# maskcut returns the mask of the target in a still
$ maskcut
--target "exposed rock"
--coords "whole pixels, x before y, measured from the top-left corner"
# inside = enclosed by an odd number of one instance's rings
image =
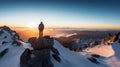
[[[29,55],[30,56],[29,60],[27,59],[23,60],[24,63],[21,64],[21,67],[54,67],[54,66],[50,59],[51,59],[50,54],[51,56],[50,51],[52,49],[52,47],[57,55],[58,54],[60,53],[56,51],[58,49],[53,48],[53,44],[54,44],[53,39],[53,38],[48,37],[50,36],[47,36],[43,37],[37,39],[36,37],[29,38],[28,42],[32,44],[32,47],[35,49],[30,51],[31,54],[30,55],[26,53],[28,52],[27,51],[22,54],[24,56],[20,59],[24,58],[23,59],[27,57],[27,55]],[[34,56],[33,58],[32,56],[33,54]]]
[[[50,39],[50,36],[44,36],[44,38]]]
[[[16,31],[12,31],[12,32],[14,35],[12,39],[15,40],[21,40],[22,42],[22,40]]]
[[[7,43],[9,42],[4,41],[3,40],[2,45]]]
[[[2,27],[0,27],[1,28],[3,29],[1,30],[4,30],[8,32],[8,34],[9,32],[11,36],[12,35],[12,31],[8,26],[4,26]]]
[[[32,37],[28,39],[28,41],[31,45],[32,43],[32,46],[35,46],[36,44],[37,38],[36,37]]]
[[[1,29],[0,34],[0,36],[4,33]]]
[[[94,63],[99,64],[101,64],[97,61],[98,60],[94,58],[94,57],[90,57],[87,59]]]
[[[59,52],[56,48],[52,47],[52,49],[51,49],[53,53],[52,55],[55,60],[59,62],[61,61],[60,56],[59,58],[60,53]]]
[[[31,56],[31,51],[28,49],[26,49],[20,57],[20,67],[28,67],[26,64],[29,62],[27,61],[31,59],[30,54]]]
[[[0,51],[0,57],[2,57],[8,52],[8,48],[4,49],[1,53]]]
[[[88,48],[88,44],[84,44],[82,48],[82,50]]]
[[[55,48],[53,46],[51,49],[54,54],[59,55],[60,55],[59,51]]]
[[[52,48],[52,47],[54,43],[53,44],[53,39],[52,38],[48,39],[49,38],[45,38],[41,37],[43,38],[38,38],[37,41],[32,41],[36,43],[32,44],[32,46],[35,50],[39,50],[45,48]]]
[[[33,50],[32,53],[33,54],[35,55],[35,58],[31,59],[30,64],[29,65],[33,67],[53,67],[53,65],[50,59],[50,49],[44,49],[40,50]]]
[[[120,43],[120,38],[118,42]]]
[[[4,39],[8,37],[6,36],[4,36]]]
[[[116,36],[115,40],[114,41],[114,42],[118,40],[119,42],[120,38],[119,40],[120,35],[120,31]]]
[[[110,37],[110,42],[114,42],[117,36],[115,35],[117,34],[114,35]]]
[[[95,54],[93,54],[90,56],[98,58],[102,56]]]
[[[45,47],[52,48],[54,44],[53,39],[52,38],[48,39],[49,38],[43,38],[43,42]]]
[[[60,62],[61,60],[59,56],[55,54],[52,54],[53,58],[57,61]]]
[[[108,41],[110,40],[111,36],[110,32],[109,35],[108,33],[104,39],[104,44],[107,45],[108,45],[107,42]]]
[[[33,50],[32,53],[33,54],[36,56],[46,55],[49,54],[50,56],[50,49],[43,49],[41,50]]]
[[[15,40],[15,41],[12,42],[13,46],[15,43],[16,46],[20,46],[21,44],[21,42]]]
[[[21,56],[21,67],[54,67],[50,59],[50,49],[44,49],[40,50],[33,50],[32,49],[31,54],[34,54],[36,56],[32,58],[31,59],[29,51],[27,49],[22,55],[24,56]],[[27,52],[28,52],[28,53],[27,54]],[[28,57],[27,58],[27,56],[28,56]]]

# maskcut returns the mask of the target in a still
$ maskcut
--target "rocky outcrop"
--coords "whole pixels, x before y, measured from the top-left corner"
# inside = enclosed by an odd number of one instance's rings
[[[61,61],[60,57],[56,54],[52,54],[53,58],[57,61],[60,62]]]
[[[61,60],[59,56],[60,55],[59,51],[55,48],[52,46],[54,45],[53,38],[52,38],[48,36],[45,36],[37,39],[36,37],[29,38],[28,42],[31,43],[31,44],[33,48],[33,50],[26,49],[24,53],[22,54],[20,58],[22,59],[20,59],[21,67],[54,67],[53,63],[51,61],[51,56],[57,61],[60,62]],[[51,50],[53,54],[51,55]],[[27,59],[24,59],[25,58]]]
[[[36,37],[32,37],[28,39],[28,41],[32,46],[36,45],[37,38]]]
[[[114,42],[118,40],[119,44],[120,42],[120,31],[116,36],[116,37],[114,41]]]
[[[110,38],[110,42],[114,42],[117,36],[116,34],[112,35]]]
[[[101,63],[99,62],[98,62],[96,58],[92,57],[90,57],[87,59],[94,63],[99,64]]]
[[[60,55],[59,51],[55,48],[53,46],[51,49],[54,54],[59,55]]]
[[[45,48],[52,48],[53,44],[53,38],[48,37],[50,36],[44,36],[46,37],[38,38],[38,39],[35,37],[29,38],[28,42],[31,43],[32,47],[36,50],[42,49]]]
[[[31,56],[31,51],[28,49],[26,49],[20,57],[20,67],[28,67],[28,62],[31,58],[30,54]]]
[[[50,59],[50,50],[49,49],[35,50],[31,51],[28,49],[27,48],[23,54],[22,54],[20,58],[21,58],[20,61],[20,63],[21,67],[53,67],[53,65]],[[33,55],[34,55],[34,57],[30,56]]]
[[[112,36],[109,32],[109,35],[108,33],[104,39],[104,41],[106,41],[110,40],[111,35]]]
[[[4,56],[8,51],[8,48],[4,49],[4,50],[0,52],[0,58]]]
[[[102,56],[95,54],[91,54],[92,57],[100,58]]]
[[[0,31],[0,36],[5,32],[1,31]]]
[[[50,54],[50,49],[44,49],[40,50],[33,50],[32,53],[35,57],[31,59],[29,63],[31,63],[29,65],[33,67],[53,67],[53,65],[51,61]]]
[[[52,47],[51,49],[53,53],[52,56],[56,61],[60,62],[61,60],[59,56],[60,54],[58,50],[56,48]]]
[[[22,43],[18,41],[14,40],[12,43],[13,45],[20,46]]]
[[[120,43],[120,31],[117,35],[118,42]]]

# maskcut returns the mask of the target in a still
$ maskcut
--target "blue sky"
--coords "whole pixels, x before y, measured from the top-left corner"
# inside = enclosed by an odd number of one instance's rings
[[[38,23],[41,21],[42,21],[47,25],[45,26],[68,27],[72,27],[70,26],[78,27],[82,28],[83,26],[87,27],[92,26],[109,27],[109,26],[116,27],[120,29],[120,5],[118,0],[84,0],[50,0],[39,0],[32,1],[34,0],[27,1],[29,0],[24,1],[20,1],[19,0],[15,1],[0,1],[0,24],[4,24],[9,25],[9,24],[21,26],[25,26],[30,23],[40,24]]]

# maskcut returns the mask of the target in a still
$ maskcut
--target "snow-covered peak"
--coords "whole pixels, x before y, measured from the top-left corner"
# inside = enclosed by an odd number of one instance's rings
[[[20,45],[20,43],[18,43],[18,40],[21,40],[19,36],[16,32],[12,30],[8,27],[7,26],[4,26],[0,27],[0,45],[5,45],[3,44],[11,43],[13,46],[15,44]]]
[[[20,67],[20,57],[27,47],[28,48],[32,48],[29,46],[32,46],[28,43],[26,43],[22,41],[17,33],[9,28],[10,27],[4,26],[2,27],[0,27],[0,66],[3,67]]]

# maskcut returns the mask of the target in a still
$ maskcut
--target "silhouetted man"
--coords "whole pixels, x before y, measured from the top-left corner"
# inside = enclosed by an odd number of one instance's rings
[[[43,36],[44,24],[41,22],[38,27],[39,33],[39,38],[41,38]]]

